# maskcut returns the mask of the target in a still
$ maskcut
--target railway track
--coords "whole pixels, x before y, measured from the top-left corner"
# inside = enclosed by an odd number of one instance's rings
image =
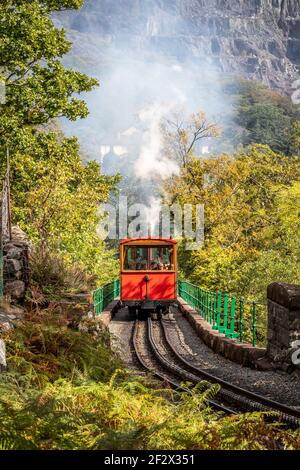
[[[149,328],[149,322],[136,320],[133,336],[133,343],[135,354],[140,365],[147,371],[160,380],[168,384],[172,388],[184,391],[191,391],[182,385],[182,381],[191,381],[192,374],[187,373],[180,368],[159,357],[157,354],[157,350],[149,333],[151,334],[151,330]],[[220,402],[216,400],[208,400],[209,404],[218,411],[221,411],[227,414],[236,414],[235,410],[224,405]],[[193,379],[197,379],[194,376]]]
[[[143,321],[137,320],[134,328],[133,343],[135,352],[139,362],[143,368],[151,372],[159,379],[167,382],[174,388],[187,390],[187,388],[182,386],[182,382],[189,382],[194,385],[204,381],[208,382],[207,388],[212,384],[219,384],[220,390],[214,399],[209,401],[210,405],[217,410],[227,413],[236,413],[255,411],[274,412],[274,418],[288,424],[292,427],[300,427],[300,410],[288,406],[264,397],[248,390],[242,388],[213,375],[192,364],[180,355],[174,346],[171,341],[166,327],[163,321],[153,321],[149,317],[147,321]]]

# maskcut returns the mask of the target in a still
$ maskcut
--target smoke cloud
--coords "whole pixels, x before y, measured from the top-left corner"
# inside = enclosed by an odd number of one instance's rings
[[[173,37],[179,38],[183,30],[187,36],[189,26],[175,13],[173,2],[166,2],[169,6],[164,9],[160,8],[145,9],[142,21],[138,15],[130,23],[126,22],[126,34],[119,34],[117,26],[112,23],[123,16],[127,18],[125,2],[108,2],[100,0],[96,2],[88,2],[88,8],[77,14],[75,19],[68,13],[61,13],[56,16],[56,21],[68,28],[70,37],[74,45],[72,53],[67,58],[66,63],[98,78],[101,84],[100,88],[84,96],[89,106],[90,115],[86,120],[70,125],[64,121],[65,128],[68,133],[78,135],[84,153],[87,157],[99,160],[103,165],[103,171],[109,174],[120,172],[124,177],[122,185],[126,192],[130,180],[130,189],[135,188],[138,195],[138,188],[146,194],[150,205],[155,205],[156,198],[161,180],[179,172],[178,165],[164,153],[160,122],[169,117],[175,111],[181,108],[183,119],[195,112],[203,110],[210,119],[223,122],[231,118],[232,103],[223,95],[220,75],[213,63],[202,57],[182,55],[174,43],[169,39]],[[209,143],[202,142],[206,152],[209,152]],[[117,14],[113,8],[118,8]]]
[[[137,178],[144,180],[152,176],[157,177],[162,179],[166,179],[174,174],[179,174],[179,165],[163,154],[164,147],[163,140],[161,133],[161,123],[164,117],[169,114],[172,108],[171,104],[165,106],[161,103],[157,102],[146,107],[139,113],[139,118],[142,124],[144,124],[145,130],[143,133],[142,142],[138,156],[134,166],[134,172]]]

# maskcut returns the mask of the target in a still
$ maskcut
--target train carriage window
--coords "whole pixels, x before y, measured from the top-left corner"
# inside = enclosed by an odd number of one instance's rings
[[[147,270],[148,268],[148,248],[144,247],[141,247],[131,246],[129,247],[125,247],[124,258],[124,269],[127,270]]]
[[[149,266],[150,270],[159,270],[163,271],[170,270],[174,270],[173,251],[173,247],[171,246],[167,246],[165,247],[156,247],[150,248],[150,255]]]
[[[125,246],[124,251],[124,269],[127,270],[137,271],[142,270],[154,270],[167,271],[174,270],[174,251],[173,246],[159,246],[151,247],[129,246]]]

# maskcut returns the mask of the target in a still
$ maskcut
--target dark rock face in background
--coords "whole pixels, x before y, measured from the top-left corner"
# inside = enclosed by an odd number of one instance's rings
[[[103,38],[103,46],[126,43],[135,51],[146,51],[172,57],[183,61],[188,58],[217,65],[218,69],[226,73],[240,73],[252,79],[260,80],[273,87],[287,91],[299,72],[300,64],[300,0],[125,0],[87,0],[82,11],[64,13],[63,22],[69,29],[82,33],[75,43],[75,50],[82,48],[85,41],[89,45],[92,56],[97,58],[97,50],[93,50],[93,42],[89,35],[95,33]],[[76,35],[72,35],[72,40],[76,39]]]

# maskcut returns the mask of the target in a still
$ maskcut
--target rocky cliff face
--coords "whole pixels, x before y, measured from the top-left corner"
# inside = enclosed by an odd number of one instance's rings
[[[162,54],[182,61],[188,58],[215,64],[223,72],[241,73],[250,78],[258,79],[275,88],[287,89],[295,78],[300,68],[300,0],[125,0],[87,0],[82,11],[69,13],[65,20],[68,28],[82,33],[80,43],[91,33],[102,37],[105,45],[125,42],[136,51],[150,51],[154,54]]]

